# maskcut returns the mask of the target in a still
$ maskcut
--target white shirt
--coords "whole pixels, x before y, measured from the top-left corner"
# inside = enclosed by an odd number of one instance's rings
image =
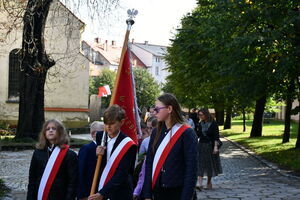
[[[110,138],[108,134],[107,141],[107,163],[109,159],[110,158],[113,147],[116,140],[120,133],[120,131],[117,136],[113,138]]]

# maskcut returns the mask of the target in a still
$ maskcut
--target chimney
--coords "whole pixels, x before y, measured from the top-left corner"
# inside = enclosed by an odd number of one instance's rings
[[[108,40],[105,40],[104,50],[107,51],[108,51]]]
[[[94,39],[95,43],[97,43],[98,45],[99,41],[99,38],[98,37]]]
[[[132,38],[132,45],[134,42],[134,38]]]
[[[145,41],[144,44],[147,45],[148,45],[148,41]]]
[[[116,45],[116,41],[114,40],[112,40],[112,46],[115,46]]]

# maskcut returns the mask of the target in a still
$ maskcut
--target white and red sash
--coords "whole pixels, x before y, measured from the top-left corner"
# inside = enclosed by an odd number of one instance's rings
[[[107,182],[111,179],[115,172],[121,160],[125,154],[129,149],[131,146],[135,145],[134,141],[129,137],[125,137],[118,145],[111,155],[103,171],[99,182],[98,191],[102,189]]]
[[[187,128],[189,128],[189,126],[181,124],[175,124],[167,134],[164,138],[157,150],[154,157],[152,171],[152,188],[154,188],[156,182],[161,169],[163,165],[171,150],[180,137]]]
[[[55,147],[48,161],[45,169],[42,176],[38,191],[38,200],[44,200],[48,199],[48,197],[50,190],[58,171],[65,156],[69,148],[68,144],[64,146],[66,147],[62,149],[58,147]]]

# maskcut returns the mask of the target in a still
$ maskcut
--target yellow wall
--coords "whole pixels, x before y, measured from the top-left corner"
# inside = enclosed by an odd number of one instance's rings
[[[80,21],[68,10],[57,1],[54,1],[50,9],[46,24],[45,35],[45,40],[46,52],[56,61],[56,65],[49,70],[45,87],[45,107],[52,108],[63,108],[88,109],[89,87],[89,65],[88,61],[80,52],[81,30],[84,24]],[[22,28],[17,30],[13,30],[5,40],[0,43],[0,120],[17,120],[18,116],[18,103],[5,103],[8,99],[8,75],[9,53],[13,49],[21,47],[22,32]],[[77,112],[47,111],[45,114],[46,119],[56,118],[62,121],[71,122],[68,124],[75,124],[75,126],[81,126],[88,121],[88,112]],[[2,16],[0,21],[7,20],[1,11]]]

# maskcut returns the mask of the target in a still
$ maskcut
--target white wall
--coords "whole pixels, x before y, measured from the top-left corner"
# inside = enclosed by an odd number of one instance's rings
[[[166,69],[167,65],[163,57],[158,57],[139,47],[133,44],[132,46],[132,50],[139,59],[146,65],[149,72],[154,78],[156,82],[160,84],[160,85],[166,83],[166,78],[169,74],[169,73]],[[156,71],[156,67],[160,68],[159,69],[159,72],[157,76]],[[160,58],[160,61],[158,62],[157,63],[156,58]]]
[[[167,66],[165,60],[161,57],[153,56],[152,63],[152,65],[150,69],[149,67],[149,72],[151,73],[154,78],[160,85],[166,83],[166,78],[169,74],[169,73],[166,69]],[[156,73],[156,67],[158,67],[158,76]],[[157,62],[157,58],[159,58],[159,62]]]

